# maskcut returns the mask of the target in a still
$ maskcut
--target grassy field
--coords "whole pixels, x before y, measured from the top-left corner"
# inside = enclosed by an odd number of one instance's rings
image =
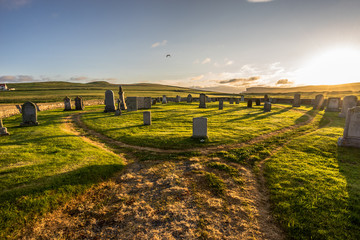
[[[165,149],[184,149],[196,147],[245,142],[255,137],[287,127],[308,120],[308,116],[305,115],[306,112],[311,111],[312,107],[301,107],[296,109],[299,111],[293,111],[290,105],[274,105],[271,112],[263,113],[263,106],[254,106],[251,109],[246,107],[246,103],[234,104],[224,103],[224,110],[218,110],[218,103],[208,103],[206,109],[200,109],[197,103],[188,104],[186,103],[170,103],[165,105],[159,104],[152,106],[151,111],[152,121],[152,125],[148,126],[143,126],[143,111],[131,112],[124,112],[122,116],[114,116],[114,113],[103,113],[103,108],[94,107],[87,109],[95,110],[82,115],[82,121],[89,127],[111,138],[128,144],[152,147],[159,147]],[[192,135],[192,125],[193,117],[208,117],[208,140],[201,144],[199,140],[190,138]]]
[[[0,238],[4,239],[8,235],[15,237],[18,230],[27,225],[31,225],[33,221],[45,213],[57,208],[57,206],[62,204],[91,186],[110,177],[122,168],[124,164],[122,159],[116,155],[107,152],[85,142],[61,129],[63,118],[70,113],[58,110],[39,113],[38,121],[41,125],[34,127],[19,127],[22,117],[18,115],[5,119],[4,123],[12,136],[0,137]]]

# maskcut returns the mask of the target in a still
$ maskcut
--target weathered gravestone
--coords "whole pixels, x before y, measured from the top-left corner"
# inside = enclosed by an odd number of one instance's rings
[[[322,107],[324,103],[324,96],[321,94],[318,95],[317,94],[313,103],[313,108],[314,110],[318,110],[318,109],[322,108]]]
[[[300,107],[301,103],[301,95],[299,94],[295,94],[294,97],[293,101],[293,105],[291,106],[296,107]]]
[[[192,103],[193,99],[191,94],[190,93],[187,97],[187,103]]]
[[[127,111],[137,111],[138,109],[138,102],[137,97],[127,97],[126,100],[127,107]]]
[[[64,111],[71,111],[72,110],[71,105],[71,99],[70,98],[66,96],[64,99]]]
[[[151,125],[151,112],[149,111],[144,111],[143,114],[143,119],[144,125]]]
[[[241,102],[244,102],[244,96],[241,96]]]
[[[23,122],[19,125],[22,126],[36,126],[39,124],[37,120],[37,110],[35,104],[31,102],[27,102],[22,105],[22,116]]]
[[[145,109],[145,98],[143,97],[137,97],[137,101],[138,109]]]
[[[197,118],[193,118],[193,133],[192,137],[195,138],[207,138],[207,118],[203,117],[199,117]]]
[[[120,110],[126,110],[127,108],[125,100],[125,94],[122,89],[122,87],[120,84],[119,89],[119,93],[118,91],[119,96],[120,106]]]
[[[112,90],[106,90],[105,95],[105,108],[104,112],[115,112],[115,103],[114,94]]]
[[[338,112],[340,111],[339,107],[340,109],[340,98],[329,98],[328,100],[327,107],[325,111],[330,112]]]
[[[257,99],[255,100],[256,106],[260,106],[261,105],[260,100],[261,99]]]
[[[235,103],[238,104],[240,103],[240,99],[239,98],[235,98]]]
[[[264,102],[269,102],[269,98],[267,94],[265,94],[264,97]]]
[[[181,101],[181,96],[177,95],[175,101],[176,103],[180,103]]]
[[[219,110],[223,110],[223,101],[224,103],[223,99],[220,99],[219,102]]]
[[[162,104],[166,104],[167,102],[167,100],[166,95],[163,95],[162,100]]]
[[[358,101],[356,96],[345,96],[343,100],[342,109],[341,108],[341,113],[339,113],[339,117],[346,117],[347,112],[349,108],[352,108],[357,106],[357,101]]]
[[[75,110],[83,110],[84,108],[83,100],[82,97],[77,96],[75,99]]]
[[[348,109],[348,111],[346,117],[346,121],[343,136],[338,139],[338,145],[340,146],[344,146],[355,147],[360,148],[360,106],[359,106],[352,108]]]
[[[122,115],[121,106],[121,102],[119,98],[117,101],[117,108],[115,112],[115,116],[119,116]]]
[[[234,98],[230,98],[229,100],[229,104],[234,104]]]
[[[0,120],[0,136],[4,136],[9,135],[11,134],[7,131],[7,128],[3,126],[3,123],[1,118]]]
[[[247,108],[252,108],[252,101],[250,98],[247,103]]]
[[[152,105],[156,105],[157,101],[157,99],[152,99]]]
[[[206,108],[206,95],[202,93],[200,95],[200,101],[199,108]]]
[[[152,98],[150,97],[144,97],[144,109],[151,109],[152,104],[151,100],[152,102]]]
[[[265,102],[264,105],[264,112],[270,112],[271,110],[271,103],[269,102]]]

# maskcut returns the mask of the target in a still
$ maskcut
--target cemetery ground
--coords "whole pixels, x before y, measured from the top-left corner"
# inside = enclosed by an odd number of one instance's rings
[[[142,111],[132,112],[123,111],[123,115],[115,116],[111,113],[103,113],[104,106],[87,107],[85,111],[64,112],[60,109],[40,112],[38,118],[39,126],[20,128],[20,115],[4,119],[4,124],[12,135],[0,138],[0,189],[0,226],[1,238],[106,238],[119,237],[127,239],[139,238],[150,239],[227,239],[360,239],[360,153],[358,149],[337,147],[336,142],[342,134],[345,120],[338,117],[338,113],[312,110],[310,106],[294,108],[286,104],[273,104],[271,112],[264,113],[260,105],[248,110],[245,103],[231,105],[225,102],[223,111],[218,110],[218,103],[207,103],[207,109],[198,109],[198,103],[170,103],[165,105],[159,104],[151,106],[152,126],[142,126]],[[208,139],[203,142],[190,138],[192,131],[192,117],[204,116],[208,118]]]

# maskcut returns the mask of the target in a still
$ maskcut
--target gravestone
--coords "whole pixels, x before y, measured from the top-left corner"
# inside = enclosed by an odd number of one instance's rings
[[[150,97],[145,97],[144,100],[144,109],[151,109],[152,103],[152,98]]]
[[[294,95],[293,104],[292,106],[295,107],[300,107],[301,99],[301,95],[297,93],[297,94]]]
[[[269,98],[267,94],[265,94],[264,97],[264,102],[269,102]]]
[[[180,103],[181,101],[181,97],[178,95],[177,94],[175,101],[176,103]]]
[[[105,108],[104,112],[115,112],[115,105],[114,94],[112,90],[106,90],[105,95]]]
[[[234,104],[234,98],[230,98],[229,100],[229,104]]]
[[[77,96],[75,99],[75,110],[83,110],[84,108],[83,100],[82,97]]]
[[[264,112],[270,112],[271,110],[271,103],[269,102],[265,102],[264,105]]]
[[[167,102],[167,100],[166,95],[163,95],[162,100],[162,104],[166,104]]]
[[[144,111],[143,114],[143,119],[144,125],[151,125],[151,112],[149,111]]]
[[[119,87],[119,93],[118,91],[120,103],[120,110],[126,110],[127,108],[125,100],[125,94],[122,89],[122,88],[121,84]]]
[[[238,104],[240,103],[240,99],[239,98],[235,98],[235,103]]]
[[[22,105],[22,116],[23,122],[19,125],[22,126],[35,126],[39,125],[39,124],[37,120],[37,110],[35,104],[31,102],[27,102]]]
[[[122,115],[121,108],[121,102],[119,98],[117,101],[117,108],[115,112],[115,116],[119,116]]]
[[[241,102],[244,102],[244,96],[241,96]]]
[[[207,118],[203,117],[199,117],[197,118],[193,118],[193,133],[192,137],[195,138],[207,138]]]
[[[3,123],[1,118],[0,120],[0,136],[4,136],[9,135],[11,134],[7,131],[7,128],[3,126]]]
[[[360,106],[359,106],[352,108],[348,109],[348,111],[346,117],[346,121],[343,136],[338,139],[338,146],[342,146],[355,147],[360,148]]]
[[[324,103],[324,96],[321,94],[317,95],[316,95],[313,105],[313,109],[316,110],[320,109],[320,107],[321,109]]]
[[[157,101],[157,99],[152,99],[152,105],[156,105]]]
[[[138,104],[137,108],[140,109],[145,109],[145,98],[143,97],[137,97],[137,106]]]
[[[260,106],[261,105],[260,100],[261,99],[256,99],[255,102],[256,102],[256,106]]]
[[[325,111],[330,112],[339,112],[340,110],[340,98],[329,98],[328,100],[327,107]]]
[[[187,97],[187,103],[192,103],[193,99],[191,94],[190,93]]]
[[[247,108],[252,108],[252,101],[250,98],[247,103]]]
[[[72,110],[71,105],[71,99],[70,98],[66,96],[64,99],[64,111],[71,111]]]
[[[200,95],[200,101],[199,108],[206,108],[206,95],[202,93]]]
[[[219,102],[219,110],[223,110],[223,101],[224,103],[223,99],[220,99]]]
[[[347,111],[350,108],[356,107],[357,105],[357,101],[358,101],[356,96],[345,96],[343,100],[342,109],[341,108],[341,113],[339,113],[339,117],[346,117]]]
[[[126,100],[127,107],[127,111],[137,111],[138,109],[138,102],[137,97],[127,97]]]

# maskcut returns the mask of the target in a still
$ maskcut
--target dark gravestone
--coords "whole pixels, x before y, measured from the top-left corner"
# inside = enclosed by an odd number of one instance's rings
[[[82,97],[77,96],[75,99],[75,110],[84,110],[84,106]]]
[[[264,97],[264,102],[269,102],[269,98],[267,94],[265,94]]]
[[[313,109],[317,110],[321,108],[322,108],[322,107],[324,103],[324,96],[321,94],[317,95],[316,95],[313,105]]]
[[[144,125],[151,125],[151,112],[149,111],[144,111],[143,114],[143,121]]]
[[[137,97],[127,97],[126,99],[127,107],[127,111],[137,111],[138,109],[138,102]]]
[[[152,105],[156,105],[157,101],[156,97],[155,99],[152,99]]]
[[[223,101],[224,103],[223,99],[220,99],[219,102],[219,110],[223,110]]]
[[[71,111],[72,110],[71,105],[71,99],[70,98],[66,96],[64,99],[64,111]]]
[[[202,93],[200,95],[200,101],[199,108],[206,108],[206,95]]]
[[[359,106],[352,108],[348,109],[346,117],[346,121],[343,136],[338,139],[338,145],[340,146],[344,146],[355,147],[360,148],[360,106]]]
[[[8,131],[7,132],[7,128],[3,126],[3,123],[1,118],[0,120],[0,136],[5,136],[10,135]]]
[[[106,90],[105,95],[105,108],[104,112],[115,112],[115,103],[114,94],[112,90]]]
[[[346,117],[347,112],[349,108],[352,108],[357,106],[357,97],[355,96],[345,96],[343,100],[343,102],[341,112],[339,115],[339,117]]]
[[[118,91],[119,95],[120,105],[120,110],[126,110],[127,108],[125,100],[125,94],[122,89],[122,86],[119,86],[119,93]]]
[[[250,98],[247,103],[247,108],[252,108],[252,101]]]
[[[191,94],[190,93],[187,97],[187,103],[192,103],[193,99]]]
[[[261,99],[256,99],[255,102],[256,102],[256,106],[260,106],[261,105],[260,100]]]
[[[144,97],[144,109],[151,109],[152,103],[152,98],[150,97]]]
[[[238,104],[240,103],[240,99],[239,98],[235,98],[235,103]]]
[[[264,105],[264,112],[270,112],[271,110],[271,103],[269,102],[265,102]]]
[[[299,94],[295,94],[294,97],[293,101],[293,105],[291,106],[296,107],[300,107],[301,99],[301,95]]]
[[[31,102],[27,102],[22,105],[22,116],[23,122],[19,125],[22,126],[36,126],[39,124],[37,120],[37,110],[35,104]]]
[[[121,106],[121,102],[119,98],[117,101],[117,108],[115,112],[115,116],[119,116],[122,115]]]
[[[229,100],[229,104],[234,104],[234,98],[230,98]]]
[[[180,103],[181,99],[181,96],[177,95],[175,101],[176,103]]]

